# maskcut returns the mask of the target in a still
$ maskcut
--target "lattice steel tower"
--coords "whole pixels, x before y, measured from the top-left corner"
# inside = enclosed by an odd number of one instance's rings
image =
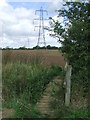
[[[42,6],[40,10],[36,10],[35,13],[36,14],[38,12],[40,12],[40,18],[38,19],[33,19],[35,20],[39,20],[39,26],[35,26],[35,27],[39,27],[39,31],[38,38],[37,46],[40,46],[40,44],[43,44],[45,47],[46,48],[45,33],[44,28],[45,27],[44,24],[44,20],[48,20],[49,19],[44,19],[43,15],[45,11],[48,15],[48,13],[47,10],[43,10]]]

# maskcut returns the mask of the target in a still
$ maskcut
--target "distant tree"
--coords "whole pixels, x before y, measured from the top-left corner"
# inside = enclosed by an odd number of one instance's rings
[[[33,47],[33,49],[36,49],[41,47],[37,45],[38,46]]]
[[[47,49],[57,49],[59,48],[55,46],[51,46],[49,45],[48,44]]]
[[[19,47],[19,50],[23,50],[27,49],[27,47],[26,49],[24,45],[23,47]]]
[[[51,49],[51,46],[49,45],[48,44],[47,49]]]

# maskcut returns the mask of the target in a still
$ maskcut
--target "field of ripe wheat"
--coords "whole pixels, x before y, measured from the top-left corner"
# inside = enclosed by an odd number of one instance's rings
[[[64,58],[60,52],[61,51],[55,50],[4,50],[2,53],[3,58],[2,60],[4,64],[5,62],[5,64],[9,62],[14,62],[18,61],[23,62],[30,62],[28,63],[33,62],[39,62],[39,61],[44,65],[57,65],[63,67],[65,66],[65,62]]]

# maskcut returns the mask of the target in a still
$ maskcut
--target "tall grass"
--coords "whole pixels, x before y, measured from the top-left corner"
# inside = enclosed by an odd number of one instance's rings
[[[2,72],[2,76],[3,82],[2,80],[3,86],[3,91],[2,89],[3,95],[3,107],[12,108],[15,110],[15,117],[34,117],[40,115],[40,112],[32,107],[32,106],[36,104],[40,99],[43,94],[43,92],[45,89],[48,83],[52,80],[53,80],[53,77],[61,74],[62,70],[60,67],[56,66],[45,66],[42,62],[42,56],[38,55],[32,56],[33,57],[26,56],[23,54],[17,54],[14,56],[13,57],[11,51],[6,51],[4,55],[3,56],[3,63]]]
[[[60,74],[62,70],[60,67],[54,67],[56,66],[50,67],[46,67],[40,64],[32,64],[34,65],[22,63],[18,62],[19,63],[12,63],[6,64],[3,68],[3,96],[4,102],[3,107],[13,108],[15,111],[15,117],[38,117],[40,114],[41,113],[37,110],[31,107],[31,109],[29,106],[35,105],[40,99],[43,94],[43,92],[45,89],[48,83],[52,80],[54,76],[56,76]],[[22,104],[19,102],[18,104],[18,101],[20,101],[22,100]],[[26,106],[28,106],[28,110],[27,108]],[[24,104],[25,102],[25,106]]]
[[[18,51],[6,50],[2,52],[2,61],[3,65],[5,65],[9,63],[16,63],[17,62],[18,64],[18,61],[21,63],[34,64],[43,63],[43,55],[42,54],[38,52],[34,54],[33,54],[29,52],[30,53],[24,52],[24,51],[20,53],[19,49]]]
[[[3,67],[3,97],[5,100],[9,100],[13,98],[13,99],[18,98],[22,98],[26,100],[27,102],[31,103],[35,103],[39,100],[41,95],[42,95],[43,92],[46,87],[46,86],[53,77],[59,75],[62,70],[61,68],[57,67],[53,66],[55,67],[46,67],[41,64],[28,64],[17,62],[15,63],[9,63],[4,66]]]
[[[66,107],[65,104],[64,100],[65,100],[64,90],[62,86],[62,82],[61,84],[57,84],[54,82],[53,81],[52,88],[53,88],[51,92],[52,99],[51,97],[50,102],[49,104],[51,109],[51,110],[55,111],[53,113],[53,117],[57,118],[61,120],[67,119],[69,120],[76,119],[74,120],[81,118],[79,119],[87,120],[85,119],[89,120],[88,117],[89,113],[87,103],[81,102],[84,101],[85,101],[85,97],[82,97],[82,90],[80,91],[78,91],[79,88],[80,90],[82,86],[76,84],[76,86],[75,83],[72,83],[74,88],[74,85],[76,89],[75,91],[72,91],[73,96],[71,96],[71,101],[70,106]],[[74,103],[73,102],[74,99],[76,99]],[[77,92],[77,94],[74,93]],[[77,102],[78,101],[80,102]]]

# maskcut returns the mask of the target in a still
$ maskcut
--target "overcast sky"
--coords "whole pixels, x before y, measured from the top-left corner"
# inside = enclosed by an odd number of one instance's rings
[[[35,28],[35,31],[34,28],[35,25],[39,25],[39,21],[35,21],[33,25],[33,20],[40,17],[38,12],[35,16],[35,10],[37,10],[43,7],[43,9],[48,11],[48,15],[47,16],[45,12],[44,14],[44,18],[48,19],[50,16],[54,18],[55,20],[59,20],[62,24],[63,20],[63,17],[57,18],[57,12],[56,14],[55,10],[63,8],[62,7],[63,2],[57,2],[57,0],[56,0],[52,2],[19,2],[7,2],[4,0],[0,0],[0,47],[7,47],[7,46],[16,48],[19,47],[23,46],[28,47],[33,47],[37,45],[38,37],[38,28]],[[49,36],[49,32],[47,31],[45,31],[45,37],[46,43],[47,45],[58,46],[58,47],[61,46],[60,43],[58,43],[56,39]],[[44,21],[44,25],[47,26],[49,26],[49,21]]]

